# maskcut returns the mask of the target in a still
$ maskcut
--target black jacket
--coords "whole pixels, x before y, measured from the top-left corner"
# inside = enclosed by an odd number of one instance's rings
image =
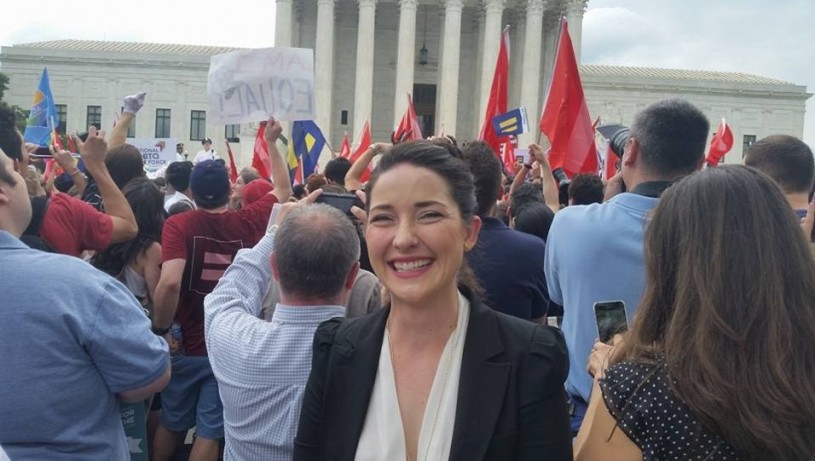
[[[450,457],[452,461],[496,460],[572,461],[572,439],[563,383],[568,373],[568,356],[563,338],[557,330],[495,312],[473,298],[463,354],[455,424]],[[312,369],[305,392],[294,452],[294,460],[353,460],[364,422],[376,375],[389,307],[366,316],[352,319],[333,319],[323,323],[315,333]]]

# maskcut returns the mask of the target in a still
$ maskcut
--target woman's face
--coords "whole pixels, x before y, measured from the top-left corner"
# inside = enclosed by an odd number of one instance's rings
[[[420,303],[449,296],[450,290],[455,290],[458,271],[461,267],[465,246],[469,248],[475,244],[480,226],[480,221],[476,216],[469,225],[463,221],[462,216],[443,179],[429,169],[404,164],[395,167],[380,176],[370,199],[366,237],[370,260],[377,275],[390,292],[393,300],[411,303]]]
[[[239,175],[235,183],[232,187],[232,198],[239,200],[242,198],[242,190],[245,185],[245,183],[242,177]]]

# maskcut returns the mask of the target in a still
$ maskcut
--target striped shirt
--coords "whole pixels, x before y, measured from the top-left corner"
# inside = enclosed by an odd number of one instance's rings
[[[271,280],[269,258],[273,248],[273,235],[267,234],[254,248],[240,250],[214,290],[205,300],[205,337],[211,365],[219,386],[224,412],[224,424],[226,443],[224,460],[291,460],[293,451],[293,441],[296,434],[303,394],[311,367],[313,335],[319,324],[333,317],[345,317],[345,308],[341,306],[289,306],[279,303],[270,322],[261,319],[262,300]]]

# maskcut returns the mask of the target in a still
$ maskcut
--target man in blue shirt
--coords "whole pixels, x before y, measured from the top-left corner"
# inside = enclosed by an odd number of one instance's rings
[[[483,142],[479,141],[467,144],[462,153],[474,177],[478,208],[477,213],[483,223],[476,246],[467,254],[467,262],[473,270],[484,291],[486,304],[497,311],[524,319],[539,322],[545,319],[549,304],[543,264],[546,245],[540,238],[510,229],[499,219],[494,217],[497,201],[503,194],[501,182],[501,164],[490,146]]]
[[[624,301],[628,323],[632,322],[644,289],[645,275],[643,239],[648,215],[657,203],[659,195],[673,182],[700,169],[703,163],[709,128],[709,121],[698,108],[683,100],[671,99],[652,104],[635,116],[622,160],[622,170],[607,186],[607,201],[601,204],[568,207],[557,213],[550,230],[545,259],[545,270],[551,301],[564,307],[562,328],[570,354],[570,369],[565,388],[570,397],[573,430],[575,435],[584,416],[592,385],[592,378],[586,370],[589,356],[598,333],[593,307],[595,303],[606,301]],[[629,192],[618,193],[623,183]]]
[[[240,250],[212,293],[205,298],[205,336],[210,363],[218,383],[224,411],[225,459],[258,459],[278,461],[291,459],[303,395],[311,368],[313,336],[319,324],[334,317],[344,317],[346,305],[359,268],[359,241],[353,224],[341,211],[324,204],[309,204],[320,194],[319,190],[305,199],[305,203],[276,205],[270,221],[275,223],[254,248]],[[281,302],[276,305],[271,322],[262,319],[262,300],[273,276],[279,282]]]
[[[138,402],[161,390],[170,379],[168,344],[151,333],[149,320],[132,294],[120,283],[77,258],[30,249],[18,239],[31,220],[31,207],[24,179],[14,168],[12,160],[0,149],[0,288],[2,295],[0,306],[0,353],[2,364],[0,380],[0,443],[12,460],[129,460],[130,456],[119,412],[119,402]],[[4,146],[21,149],[22,139],[0,109],[0,134]],[[89,137],[83,149],[107,150],[102,137]]]

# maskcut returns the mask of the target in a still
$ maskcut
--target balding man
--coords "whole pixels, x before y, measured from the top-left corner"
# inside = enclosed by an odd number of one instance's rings
[[[253,249],[240,250],[214,291],[205,299],[205,336],[212,368],[218,382],[223,404],[226,443],[225,459],[291,460],[304,388],[310,372],[314,332],[320,323],[332,318],[345,316],[345,307],[359,268],[360,245],[354,226],[339,210],[324,204],[310,204],[322,191],[317,191],[299,204],[276,205],[270,221],[276,223]],[[272,277],[280,284],[280,300],[269,323],[262,319],[262,299]]]

